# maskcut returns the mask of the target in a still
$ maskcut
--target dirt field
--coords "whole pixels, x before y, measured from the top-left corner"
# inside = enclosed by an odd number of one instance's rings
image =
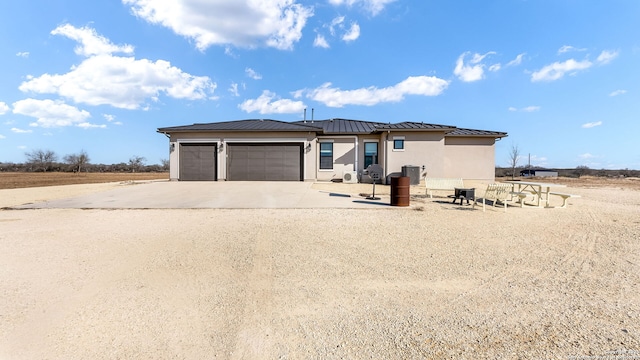
[[[382,207],[376,210],[331,209],[177,210],[0,210],[0,359],[201,359],[205,358],[240,359],[629,359],[640,358],[640,191],[635,180],[605,182],[596,179],[572,183],[562,191],[581,195],[565,209],[493,208],[484,211],[453,204],[446,198],[425,199],[423,193],[413,194],[411,208]],[[107,184],[54,186],[42,193],[60,197],[106,189]],[[32,201],[33,192],[19,189],[1,192],[13,202]],[[363,188],[353,187],[355,195]]]
[[[6,189],[25,188],[49,186],[80,184],[106,183],[111,182],[134,181],[165,179],[170,179],[168,173],[79,173],[57,172],[0,172],[0,189]]]

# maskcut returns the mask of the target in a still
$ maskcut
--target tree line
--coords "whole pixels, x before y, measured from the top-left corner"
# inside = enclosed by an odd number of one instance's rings
[[[160,164],[147,165],[145,157],[135,155],[129,158],[128,162],[107,165],[105,164],[92,164],[89,156],[86,151],[82,150],[78,153],[68,154],[62,157],[62,161],[59,161],[59,157],[55,152],[50,150],[38,149],[25,153],[26,161],[23,163],[0,163],[0,171],[33,172],[116,172],[160,172],[169,170],[169,159],[162,159]]]

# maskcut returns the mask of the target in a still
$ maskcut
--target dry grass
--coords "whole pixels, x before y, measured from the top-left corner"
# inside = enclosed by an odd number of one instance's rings
[[[55,172],[40,173],[24,172],[2,172],[0,175],[0,189],[11,189],[37,187],[65,185],[101,183],[129,181],[156,180],[169,179],[169,172],[159,173],[77,173]]]

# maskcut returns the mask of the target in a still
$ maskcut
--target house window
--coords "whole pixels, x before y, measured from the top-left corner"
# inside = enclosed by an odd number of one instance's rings
[[[393,150],[404,150],[404,138],[394,138],[393,143]]]
[[[376,142],[365,142],[364,147],[364,166],[365,170],[369,165],[375,164],[378,164],[378,143]]]
[[[321,142],[320,145],[320,169],[333,169],[333,143],[329,142]]]

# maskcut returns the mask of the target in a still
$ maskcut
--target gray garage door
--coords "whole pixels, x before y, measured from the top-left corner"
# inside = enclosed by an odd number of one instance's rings
[[[234,144],[228,144],[227,173],[227,179],[233,181],[303,181],[302,153],[303,143],[274,143],[264,144],[242,143],[236,143]]]
[[[206,181],[217,180],[216,165],[217,148],[215,144],[183,143],[180,146],[179,160],[180,166],[180,172],[179,179],[185,181]]]

